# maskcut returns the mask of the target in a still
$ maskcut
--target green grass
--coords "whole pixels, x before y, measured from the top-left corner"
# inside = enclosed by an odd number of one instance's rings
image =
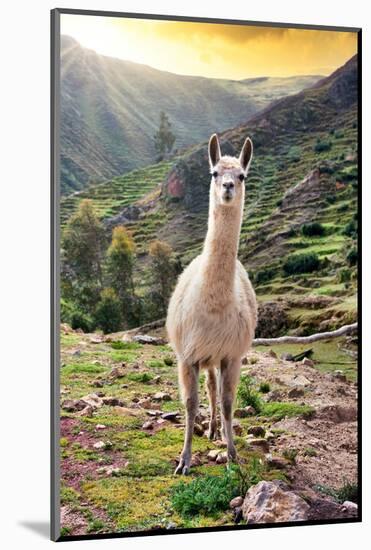
[[[270,402],[264,404],[260,414],[263,416],[271,418],[275,420],[280,420],[286,417],[290,417],[308,415],[313,412],[313,408],[307,405],[301,405],[294,403]]]

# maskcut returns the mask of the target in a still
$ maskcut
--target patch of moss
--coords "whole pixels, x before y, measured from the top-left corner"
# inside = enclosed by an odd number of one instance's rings
[[[285,417],[289,417],[307,415],[313,412],[314,409],[308,405],[301,405],[294,403],[269,402],[264,404],[260,415],[272,418],[275,420],[280,420]]]

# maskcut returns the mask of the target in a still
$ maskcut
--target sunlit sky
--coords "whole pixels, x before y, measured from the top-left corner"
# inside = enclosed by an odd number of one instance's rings
[[[83,46],[92,49],[101,54],[145,64],[159,69],[181,74],[234,79],[239,79],[262,76],[286,76],[308,74],[327,75],[343,64],[357,52],[357,34],[353,32],[342,32],[233,25],[175,21],[162,21],[61,14],[61,34],[72,36]]]

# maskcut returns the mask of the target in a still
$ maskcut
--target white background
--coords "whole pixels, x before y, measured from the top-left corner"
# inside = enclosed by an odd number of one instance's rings
[[[0,455],[2,463],[0,473],[0,544],[5,548],[44,548],[53,544],[48,539],[49,501],[49,182],[49,10],[55,7],[125,11],[283,22],[363,27],[364,167],[363,183],[364,239],[364,271],[363,302],[369,304],[369,266],[367,249],[370,226],[370,106],[366,100],[370,100],[370,17],[366,12],[368,2],[360,0],[329,2],[314,0],[307,2],[276,0],[259,2],[230,0],[226,2],[188,0],[184,2],[157,0],[116,1],[112,0],[85,0],[55,3],[47,0],[10,2],[1,6],[1,62],[0,109],[1,162],[0,175],[1,296],[0,303],[1,338],[0,357]],[[175,544],[179,549],[201,544],[218,549],[233,545],[240,548],[274,546],[275,550],[296,548],[305,549],[333,547],[339,549],[364,548],[366,538],[371,538],[369,505],[371,488],[369,469],[369,413],[370,367],[367,360],[370,355],[367,318],[364,322],[364,374],[363,385],[366,402],[363,415],[365,464],[364,475],[364,524],[272,529],[245,532],[198,534],[98,541],[69,542],[69,548],[105,547],[134,549],[145,548],[168,550]]]

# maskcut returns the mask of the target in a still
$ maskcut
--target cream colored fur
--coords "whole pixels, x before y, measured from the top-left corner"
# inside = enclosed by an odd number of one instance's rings
[[[252,154],[252,142],[247,138],[239,159],[227,156],[221,157],[218,138],[214,135],[210,140],[209,151],[211,171],[218,174],[211,180],[210,191],[208,228],[202,253],[191,262],[181,275],[169,304],[166,325],[169,339],[177,354],[178,362],[180,387],[193,430],[194,409],[198,404],[197,398],[193,395],[197,388],[198,368],[211,368],[210,376],[213,383],[215,368],[222,371],[226,395],[221,395],[221,402],[233,400],[239,377],[241,358],[247,351],[251,345],[257,321],[257,308],[255,294],[245,269],[237,258],[238,248],[245,194],[245,184],[239,180],[239,176],[247,174]],[[183,450],[179,473],[188,473],[190,457],[189,441]],[[232,459],[235,454],[232,440],[228,445]],[[209,393],[210,401],[216,400],[212,388]],[[224,434],[228,441],[225,422],[223,422]],[[215,429],[210,425],[211,436],[215,436]],[[193,434],[187,434],[189,440]],[[223,379],[219,386],[223,387]]]

